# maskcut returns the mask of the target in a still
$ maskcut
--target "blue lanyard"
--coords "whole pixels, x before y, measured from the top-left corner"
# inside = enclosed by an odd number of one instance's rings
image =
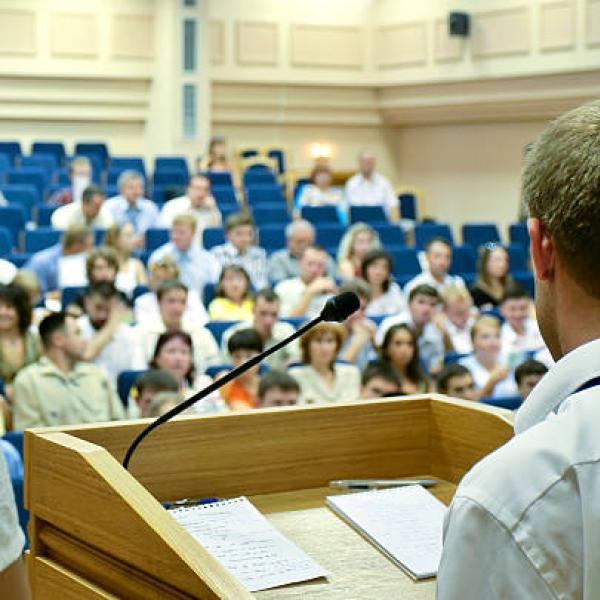
[[[599,387],[600,385],[600,376],[594,378],[589,380],[577,388],[571,395],[575,394],[582,391],[595,387]]]

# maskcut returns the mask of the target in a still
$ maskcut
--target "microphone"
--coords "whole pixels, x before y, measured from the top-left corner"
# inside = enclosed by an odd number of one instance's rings
[[[325,304],[319,316],[306,323],[291,335],[229,372],[225,376],[209,385],[156,419],[145,428],[134,440],[126,452],[123,462],[123,466],[127,471],[131,459],[135,451],[143,439],[155,429],[187,409],[200,400],[222,387],[272,354],[278,351],[289,343],[296,339],[321,322],[326,321],[342,322],[361,307],[358,296],[352,292],[345,292],[329,299]]]

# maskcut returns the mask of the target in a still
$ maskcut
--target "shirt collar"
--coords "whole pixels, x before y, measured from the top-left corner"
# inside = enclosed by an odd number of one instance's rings
[[[57,367],[55,363],[46,356],[42,356],[39,360],[39,364],[42,368],[42,374],[47,375],[52,375],[57,376],[63,380],[76,377],[81,373],[81,367],[84,367],[84,363],[79,362],[75,364],[73,369],[70,373],[66,373]]]
[[[517,435],[544,420],[552,413],[557,411],[575,391],[590,379],[600,376],[600,338],[579,346],[560,359],[542,379],[533,390],[516,414],[514,428]]]

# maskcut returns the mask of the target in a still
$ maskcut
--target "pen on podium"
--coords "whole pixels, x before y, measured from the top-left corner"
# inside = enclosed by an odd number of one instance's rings
[[[340,489],[357,490],[361,489],[363,490],[383,488],[398,487],[416,485],[420,485],[426,487],[430,487],[439,483],[434,479],[388,479],[384,480],[338,480],[330,481],[329,486]]]

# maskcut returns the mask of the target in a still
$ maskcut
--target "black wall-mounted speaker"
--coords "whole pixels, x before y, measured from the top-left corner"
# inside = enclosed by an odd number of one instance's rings
[[[470,30],[470,16],[468,13],[460,12],[450,12],[448,16],[448,28],[450,36],[460,36],[465,37],[469,36]]]

